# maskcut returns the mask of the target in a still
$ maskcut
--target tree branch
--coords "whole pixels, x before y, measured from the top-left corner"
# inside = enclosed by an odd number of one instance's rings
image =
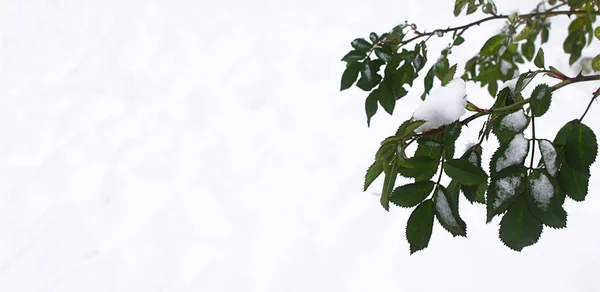
[[[446,33],[461,30],[465,30],[473,26],[481,24],[488,21],[500,19],[508,19],[510,15],[493,15],[465,25],[450,28],[439,30],[435,30],[431,32],[417,33],[416,36],[404,41],[400,42],[400,45],[405,45],[417,39],[427,36],[431,36],[437,32]],[[519,15],[519,19],[525,19],[538,16],[550,17],[554,16],[563,15],[568,15],[568,16],[580,14],[587,14],[600,15],[600,11],[595,11],[591,12],[583,11],[566,10],[562,11],[555,11],[547,10],[549,11],[525,14]]]

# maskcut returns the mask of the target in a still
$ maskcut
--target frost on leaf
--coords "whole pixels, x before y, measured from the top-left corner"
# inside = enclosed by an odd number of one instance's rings
[[[527,126],[529,121],[528,117],[527,117],[522,109],[513,113],[508,114],[501,120],[500,125],[501,129],[505,129],[514,132],[520,132],[524,130]]]
[[[477,154],[473,151],[473,153],[472,151],[468,158],[468,161],[474,165],[474,166],[478,166],[479,164],[479,162]]]
[[[539,140],[539,145],[544,163],[548,172],[553,176],[555,176],[557,172],[557,168],[556,164],[557,156],[556,150],[552,143],[546,140]]]
[[[456,219],[455,219],[448,201],[445,195],[442,191],[438,189],[436,195],[435,205],[439,216],[441,217],[442,221],[454,227],[459,227],[459,225]]]
[[[496,162],[495,170],[498,172],[510,166],[522,163],[528,152],[528,140],[521,134],[517,134],[512,140],[509,144],[508,147]]]
[[[522,178],[521,176],[515,176],[511,177],[508,177],[500,179],[496,182],[496,189],[497,197],[493,204],[495,208],[500,207],[502,203],[515,196],[517,188],[518,188],[521,182]]]
[[[554,188],[551,182],[545,174],[541,172],[539,178],[531,178],[531,190],[532,196],[538,206],[542,210],[546,211],[554,194]]]
[[[415,112],[413,116],[413,120],[424,120],[426,123],[417,128],[414,132],[422,132],[441,127],[441,126],[449,124],[457,120],[465,114],[466,100],[466,85],[464,80],[459,78],[453,80],[445,86],[438,88],[432,92],[429,96]]]

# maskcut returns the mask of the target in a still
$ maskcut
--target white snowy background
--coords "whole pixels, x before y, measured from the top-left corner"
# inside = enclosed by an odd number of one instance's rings
[[[505,248],[497,237],[498,219],[486,225],[484,206],[462,204],[461,210],[468,225],[468,238],[453,238],[436,224],[429,248],[410,256],[404,233],[409,211],[393,207],[388,214],[381,208],[377,195],[361,191],[363,176],[380,141],[388,135],[419,106],[422,81],[397,106],[393,118],[380,111],[368,129],[363,109],[365,93],[355,89],[339,93],[339,80],[345,64],[338,60],[350,49],[349,41],[373,31],[384,32],[406,19],[418,23],[421,30],[459,24],[476,19],[479,15],[453,19],[451,0],[395,1],[347,1],[36,0],[1,0],[0,5],[0,292],[131,291],[443,291],[600,291],[600,251],[598,163],[593,166],[589,196],[584,203],[567,202],[568,228],[560,231],[545,228],[539,243],[518,253]],[[550,113],[536,121],[539,136],[552,139],[561,125],[582,112],[595,85],[582,83],[556,92]],[[450,57],[453,62],[465,62],[501,24],[499,20],[468,31],[466,43]],[[571,74],[561,44],[569,18],[556,18],[552,41],[546,47],[546,61]],[[497,1],[499,11],[510,12],[518,6],[523,13],[535,7],[534,0]],[[486,91],[468,83],[469,99],[483,107],[493,104]],[[585,120],[596,132],[600,132],[597,103]],[[477,137],[475,125],[460,137],[458,151]],[[431,61],[449,40],[433,38],[429,52]],[[484,148],[484,159],[489,159],[492,149]],[[597,46],[585,52],[593,56]],[[378,192],[379,181],[371,188]]]

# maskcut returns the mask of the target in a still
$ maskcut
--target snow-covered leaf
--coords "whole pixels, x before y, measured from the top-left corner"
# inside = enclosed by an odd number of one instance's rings
[[[466,236],[466,224],[460,217],[458,213],[458,207],[453,200],[449,197],[447,190],[442,186],[438,186],[435,191],[434,200],[436,212],[436,216],[442,227],[448,231],[454,236]]]
[[[521,134],[516,134],[513,139],[508,142],[502,143],[496,152],[492,156],[490,163],[490,173],[492,178],[494,178],[495,174],[510,166],[523,164],[529,150],[529,141]]]
[[[492,178],[487,191],[487,222],[491,221],[493,217],[504,212],[513,201],[523,194],[525,187],[526,168],[523,166],[512,166],[499,173],[497,178]]]
[[[554,178],[544,170],[534,170],[529,176],[526,191],[527,204],[532,214],[539,220],[546,225],[555,228],[562,228],[566,227],[567,219],[567,214],[562,206],[562,202],[560,198],[560,190]]]
[[[553,176],[556,176],[558,168],[558,157],[556,149],[553,144],[549,141],[544,139],[537,140],[538,144],[545,167],[549,174]]]

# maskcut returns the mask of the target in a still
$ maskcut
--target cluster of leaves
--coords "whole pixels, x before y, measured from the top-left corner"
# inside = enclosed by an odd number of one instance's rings
[[[419,32],[416,25],[405,23],[382,35],[371,33],[368,40],[359,37],[351,43],[353,49],[341,59],[347,63],[342,76],[341,91],[354,86],[368,92],[365,105],[368,126],[380,105],[391,116],[398,100],[405,97],[427,62],[427,41],[434,36],[442,37],[451,33],[452,40],[425,74],[423,100],[427,97],[436,77],[443,86],[455,78],[458,63],[450,66],[449,56],[455,46],[460,46],[465,40],[462,35],[468,28],[493,19],[506,19],[505,29],[489,38],[475,56],[466,62],[461,78],[485,86],[495,102],[491,109],[482,109],[469,102],[466,108],[475,115],[425,132],[415,132],[425,121],[410,119],[401,124],[395,134],[383,140],[375,155],[375,161],[367,170],[364,186],[365,191],[378,177],[384,176],[380,203],[388,211],[391,203],[403,208],[414,208],[407,222],[406,235],[412,253],[428,247],[435,219],[454,236],[466,236],[466,223],[461,219],[459,211],[460,193],[471,203],[486,204],[488,223],[496,216],[502,216],[499,235],[502,242],[510,248],[518,251],[537,242],[544,227],[565,228],[567,223],[567,214],[563,207],[566,197],[582,202],[586,197],[591,165],[596,159],[598,149],[595,133],[581,121],[585,115],[564,125],[552,141],[535,137],[535,119],[544,115],[550,107],[554,90],[573,83],[598,79],[579,76],[570,78],[552,66],[546,67],[542,45],[548,41],[550,33],[549,17],[560,15],[576,15],[569,26],[569,34],[564,43],[564,51],[569,54],[571,64],[580,58],[582,49],[589,44],[594,35],[600,39],[600,28],[592,29],[600,4],[599,0],[571,0],[542,2],[529,14],[498,15],[493,2],[488,0],[455,0],[454,15],[482,12],[491,15],[479,21],[455,28],[441,29],[426,33]],[[480,142],[469,147],[463,154],[455,159],[455,144],[464,126],[479,116],[488,118],[479,133]],[[489,173],[482,169],[483,143],[493,134],[500,143],[489,163]],[[522,92],[539,73],[561,80],[559,84],[552,87],[546,84],[538,85],[527,99]],[[520,73],[518,65],[527,62],[533,63],[539,70]],[[396,186],[398,176],[408,178],[413,182]],[[415,142],[417,147],[415,153],[408,155],[406,149]],[[443,174],[451,179],[447,186],[440,183]],[[533,165],[537,147],[540,158],[537,166]],[[499,83],[511,83],[499,91]],[[531,129],[531,138],[525,138],[527,129]],[[593,94],[592,101],[600,94],[600,89]],[[414,42],[414,49],[407,49],[407,45]],[[596,57],[594,63],[600,64],[600,57]],[[571,10],[556,10],[567,6]],[[541,46],[535,50],[538,38]],[[594,70],[600,70],[600,65],[594,65]],[[526,161],[527,157],[532,157],[528,166]]]

